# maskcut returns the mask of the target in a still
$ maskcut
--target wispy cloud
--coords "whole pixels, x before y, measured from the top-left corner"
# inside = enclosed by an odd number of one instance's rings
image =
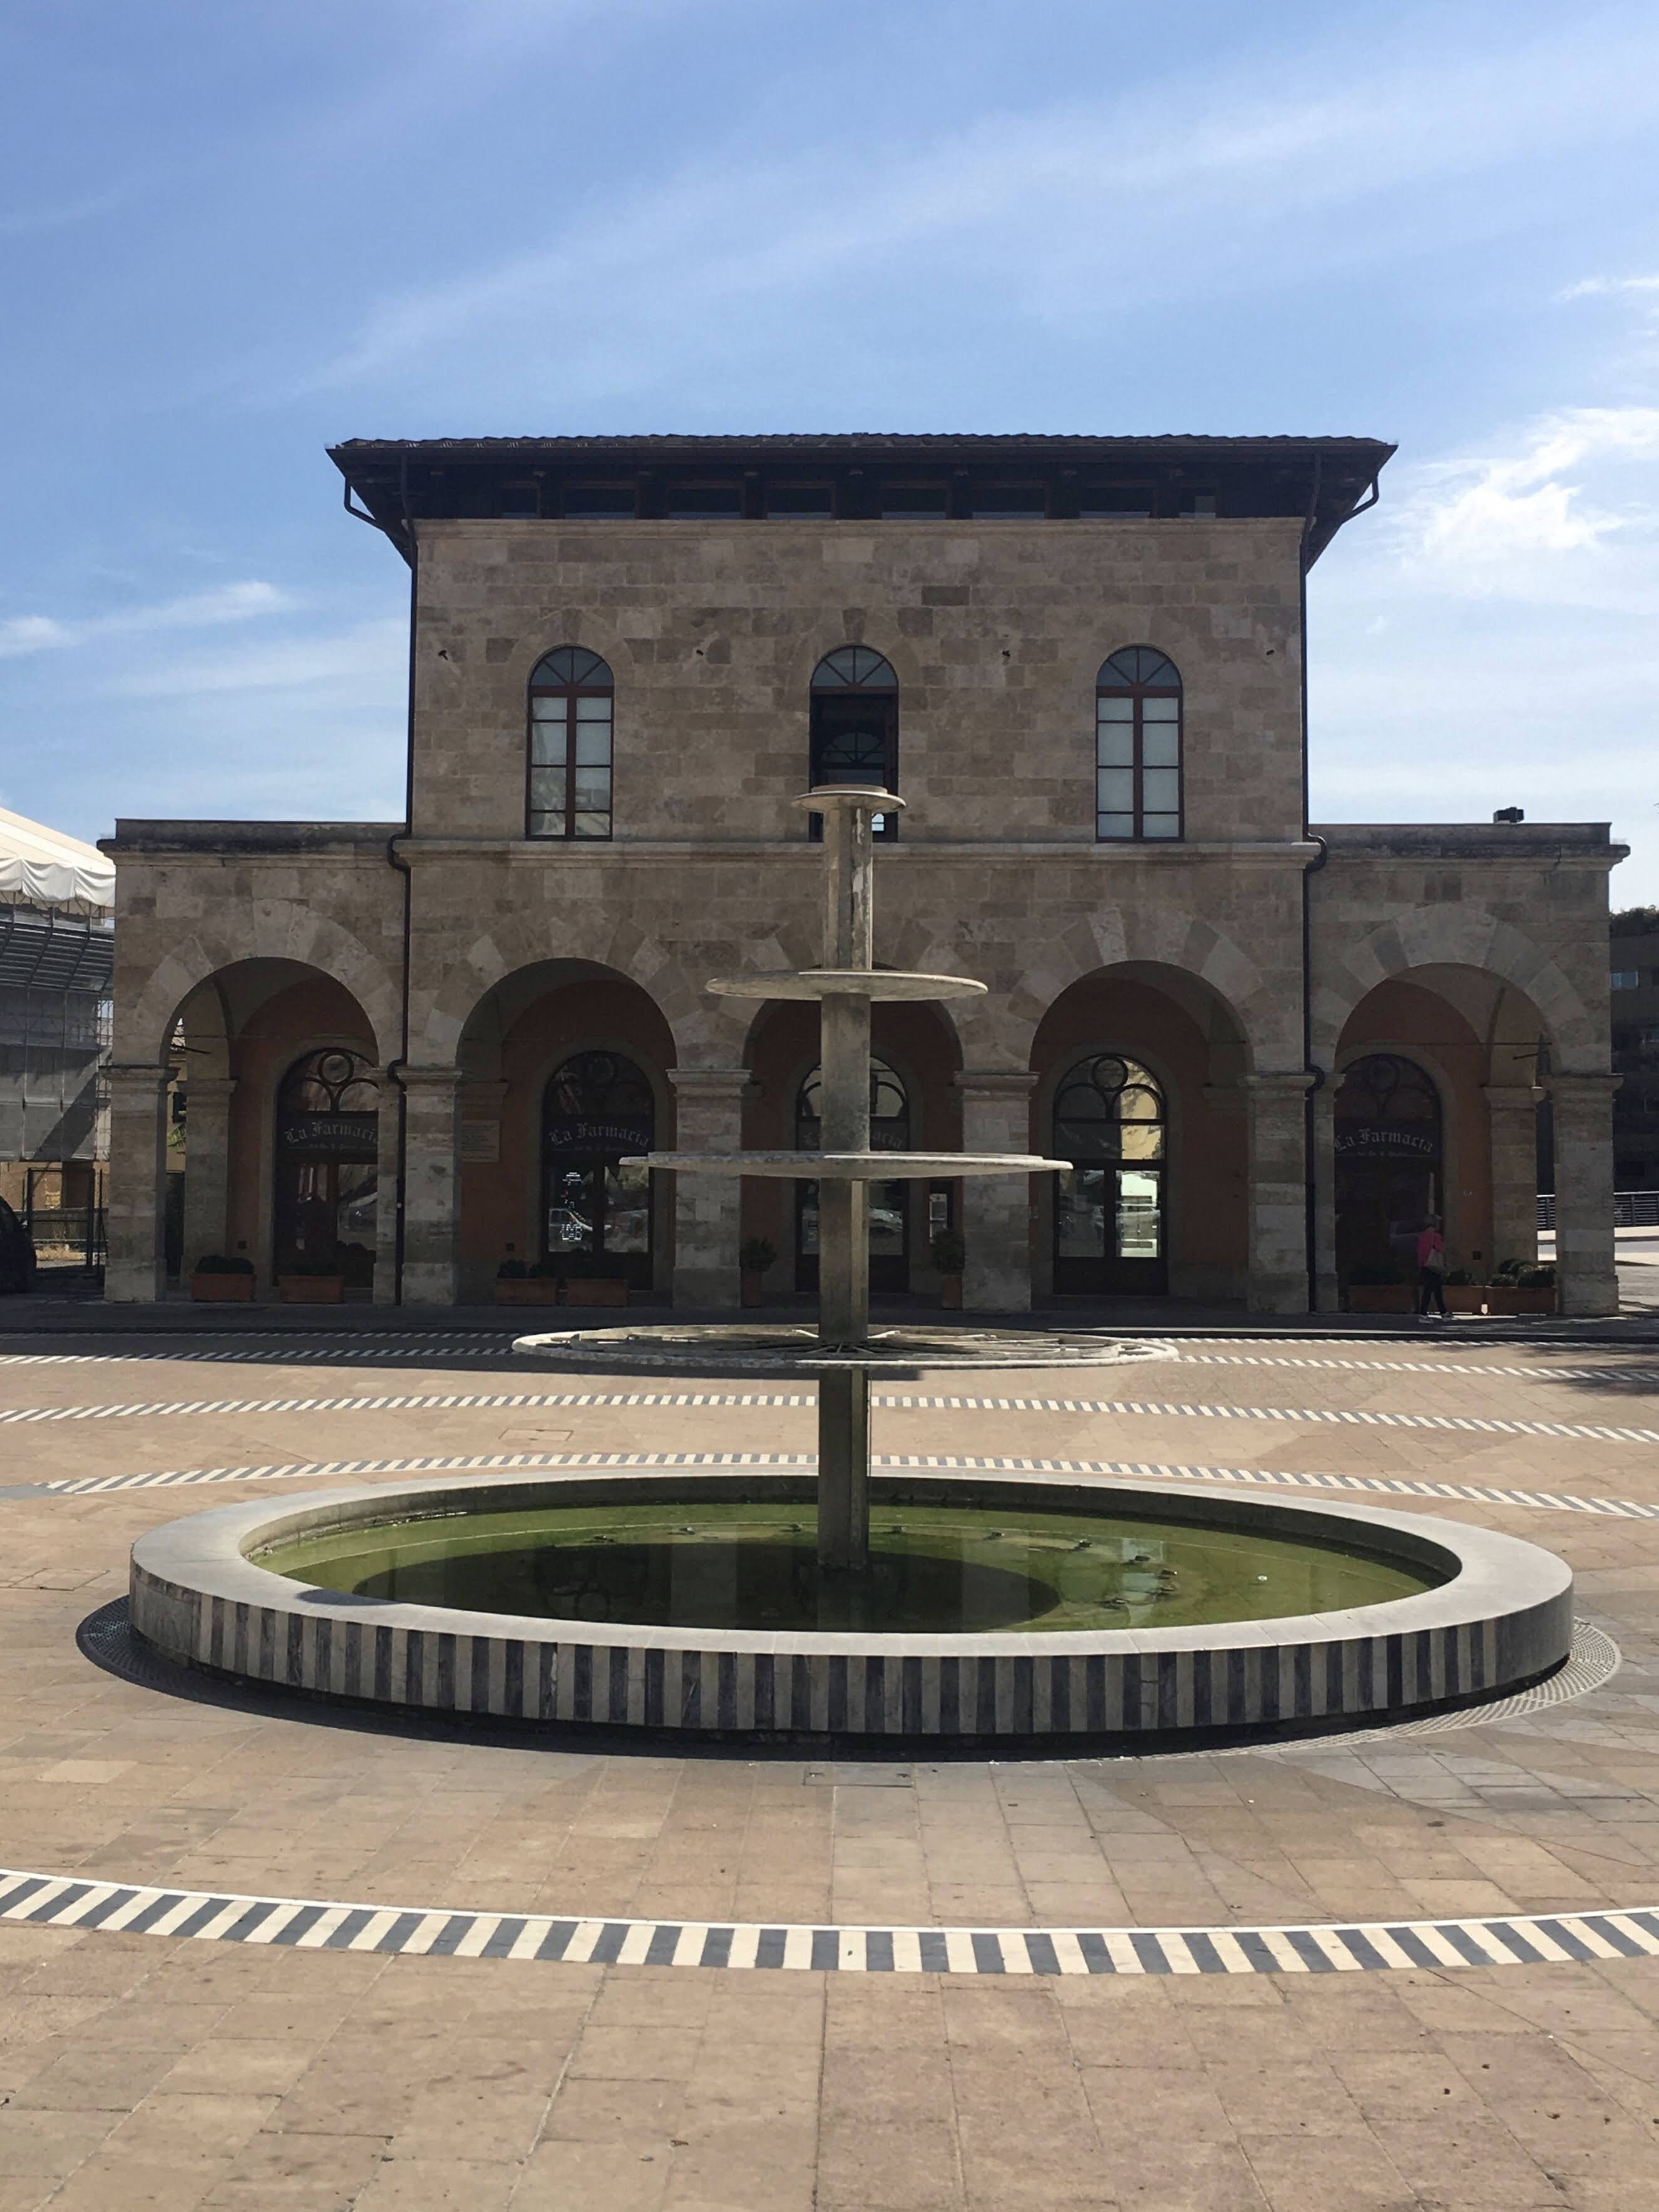
[[[841,137],[802,154],[700,160],[620,204],[611,177],[602,202],[576,201],[545,246],[382,298],[346,344],[298,381],[308,392],[401,374],[453,347],[478,352],[509,322],[520,375],[548,374],[562,394],[624,389],[670,345],[712,352],[744,344],[746,319],[787,303],[822,301],[838,281],[868,288],[926,265],[930,280],[993,273],[1005,308],[1093,320],[1175,289],[1305,281],[1312,267],[1445,236],[1453,191],[1468,177],[1659,120],[1650,40],[1602,38],[1510,46],[1370,78],[1362,91],[1330,91],[1342,78],[1310,57],[1304,73],[1183,82],[1179,100],[1072,100],[986,117],[918,144]]]
[[[109,688],[113,695],[128,698],[189,698],[222,694],[266,692],[344,687],[396,705],[400,696],[407,653],[407,624],[401,617],[362,623],[337,633],[299,637],[252,650],[141,670],[116,678]]]
[[[268,583],[251,580],[158,603],[116,611],[90,617],[64,619],[34,613],[0,621],[0,659],[64,648],[93,640],[117,637],[141,638],[153,634],[216,627],[288,612],[301,604],[297,597]]]
[[[16,239],[54,232],[94,220],[117,209],[130,199],[133,188],[130,182],[122,182],[96,191],[31,209],[0,210],[0,238]]]
[[[1592,276],[1583,279],[1564,289],[1558,295],[1561,301],[1569,301],[1585,297],[1624,295],[1659,294],[1659,274],[1621,277]]]

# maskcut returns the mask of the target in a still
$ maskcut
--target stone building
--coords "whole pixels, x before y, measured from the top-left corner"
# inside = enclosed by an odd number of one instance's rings
[[[876,1292],[934,1296],[931,1232],[961,1231],[969,1309],[1016,1311],[1056,1296],[1170,1295],[1284,1313],[1336,1305],[1343,1277],[1407,1255],[1425,1212],[1443,1212],[1454,1262],[1534,1255],[1534,1115],[1546,1069],[1562,1158],[1558,1218],[1565,1304],[1580,1314],[1613,1310],[1606,875],[1620,854],[1604,824],[1309,825],[1304,645],[1306,572],[1345,522],[1373,502],[1390,447],[1367,440],[851,436],[353,441],[335,449],[349,510],[382,531],[413,574],[406,819],[384,823],[120,822],[114,839],[118,916],[110,1296],[143,1301],[164,1289],[160,1189],[168,1084],[188,1091],[184,1254],[246,1253],[259,1275],[334,1266],[366,1296],[428,1307],[484,1297],[503,1259],[626,1278],[635,1298],[714,1310],[737,1303],[740,1238],[771,1242],[770,1297],[810,1290],[815,1265],[815,1039],[807,1008],[711,998],[715,973],[811,964],[817,934],[816,826],[792,804],[811,780],[882,781],[907,802],[884,826],[878,959],[984,979],[982,1000],[877,1009],[878,1140],[902,1147],[1037,1151],[1076,1163],[1065,1178],[888,1186],[872,1202]],[[635,1175],[617,1164],[629,1152],[791,1146],[805,1152],[799,1185]]]

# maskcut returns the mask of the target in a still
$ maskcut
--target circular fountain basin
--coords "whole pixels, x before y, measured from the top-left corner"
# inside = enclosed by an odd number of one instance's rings
[[[1183,1485],[879,1478],[872,1484],[872,1571],[867,1577],[821,1576],[814,1555],[811,1480],[535,1476],[321,1492],[275,1511],[269,1502],[211,1510],[153,1530],[134,1547],[130,1584],[132,1627],[167,1656],[224,1674],[377,1705],[699,1734],[1057,1745],[1359,1723],[1508,1693],[1552,1672],[1569,1656],[1572,1577],[1553,1554],[1494,1531],[1364,1507],[1195,1494]]]

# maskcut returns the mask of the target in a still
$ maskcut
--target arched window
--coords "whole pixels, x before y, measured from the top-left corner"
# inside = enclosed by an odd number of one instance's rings
[[[868,1244],[872,1290],[896,1293],[908,1290],[908,1182],[897,1180],[870,1185]],[[887,1063],[872,1059],[870,1091],[872,1150],[904,1151],[910,1146],[910,1103],[903,1080]],[[818,1241],[818,1184],[815,1182],[797,1183],[796,1289],[811,1292],[817,1287]],[[804,1079],[796,1097],[796,1149],[809,1152],[821,1149],[820,1068],[815,1066]]]
[[[884,658],[868,647],[852,645],[839,648],[821,659],[812,675],[810,698],[810,776],[811,784],[864,786],[897,792],[898,686],[896,673]],[[873,835],[890,842],[897,835],[897,815],[875,817]],[[810,836],[822,837],[822,817],[810,817]]]
[[[1429,1214],[1442,1212],[1443,1126],[1440,1095],[1427,1072],[1403,1055],[1377,1052],[1358,1059],[1345,1072],[1334,1103],[1337,1267],[1341,1282],[1407,1280],[1414,1271],[1416,1240]]]
[[[1073,1169],[1058,1176],[1054,1220],[1054,1286],[1056,1291],[1090,1293],[1163,1290],[1168,1285],[1164,1243],[1166,1107],[1157,1080],[1144,1066],[1120,1054],[1091,1054],[1072,1066],[1057,1087],[1053,1110],[1053,1156],[1073,1161]]]
[[[581,647],[562,647],[546,654],[533,670],[530,684],[530,720],[527,759],[526,834],[532,837],[603,841],[611,836],[612,733],[613,675],[605,660]]]
[[[1182,686],[1174,663],[1153,648],[1139,645],[1114,653],[1101,666],[1097,679],[1097,835],[1101,841],[1179,839],[1182,835]]]
[[[550,1078],[544,1097],[543,1136],[544,1167],[544,1258],[568,1264],[571,1273],[600,1272],[623,1276],[641,1288],[651,1283],[650,1171],[641,1165],[623,1165],[625,1156],[648,1153],[655,1140],[655,1102],[649,1081],[633,1060],[614,1052],[588,1049],[563,1060]]]
[[[372,1283],[374,1263],[378,1145],[378,1086],[366,1057],[345,1048],[329,1048],[307,1054],[290,1066],[277,1091],[275,1146],[275,1258],[276,1273],[340,1274],[351,1287],[367,1287]]]

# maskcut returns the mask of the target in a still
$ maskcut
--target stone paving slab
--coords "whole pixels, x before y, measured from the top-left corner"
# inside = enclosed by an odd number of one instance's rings
[[[1577,1573],[1580,1607],[1620,1643],[1625,1664],[1602,1689],[1564,1706],[1437,1735],[1157,1759],[874,1768],[808,1752],[768,1759],[690,1759],[572,1744],[536,1749],[388,1734],[164,1698],[95,1671],[75,1650],[75,1624],[124,1589],[126,1545],[191,1502],[157,1488],[0,1499],[0,1858],[77,1883],[88,1912],[118,1887],[362,1904],[403,1922],[410,1899],[453,1899],[435,1930],[424,1912],[396,1953],[188,1937],[0,1917],[0,2207],[380,2205],[774,2207],[1175,2205],[1659,2208],[1659,1970],[1647,1955],[1548,1956],[1478,1965],[1448,1932],[1435,1962],[1206,1971],[1189,1938],[1205,1927],[1270,1930],[1410,1929],[1582,1928],[1618,1953],[1623,1908],[1659,1904],[1659,1528],[1640,1517],[1411,1492],[1411,1507],[1489,1522],[1563,1553]],[[1237,1359],[1304,1355],[1261,1340],[1202,1347],[1226,1358],[1156,1399],[1319,1413],[1318,1420],[884,1407],[877,1445],[891,1453],[1065,1457],[1497,1487],[1659,1507],[1654,1448],[1638,1441],[1333,1420],[1345,1411],[1640,1429],[1654,1352],[1310,1344],[1305,1357],[1420,1358],[1425,1368],[1259,1368]],[[811,1443],[810,1410],[613,1405],[579,1409],[465,1407],[22,1424],[0,1429],[8,1483],[260,1462],[589,1449],[792,1452]],[[471,1356],[451,1370],[306,1359],[236,1384],[234,1363],[0,1369],[0,1406],[518,1390]],[[628,1963],[622,1948],[644,1927],[781,1932],[787,1966],[718,1971]],[[464,1954],[466,1933],[537,1916],[600,1931],[536,1966]],[[1143,1971],[1045,1971],[1036,1938],[1060,1929],[1125,1938]],[[1004,1968],[921,1966],[921,1936],[990,1936]],[[1199,1971],[1149,1972],[1130,1931],[1166,1930]],[[871,1966],[869,1932],[918,1938],[915,1968]],[[794,1927],[838,1935],[834,1966],[789,1953]],[[1075,1395],[1076,1377],[1020,1378],[1019,1396]],[[863,1969],[841,1960],[848,1929],[866,1930]],[[969,1396],[955,1377],[910,1389]]]

